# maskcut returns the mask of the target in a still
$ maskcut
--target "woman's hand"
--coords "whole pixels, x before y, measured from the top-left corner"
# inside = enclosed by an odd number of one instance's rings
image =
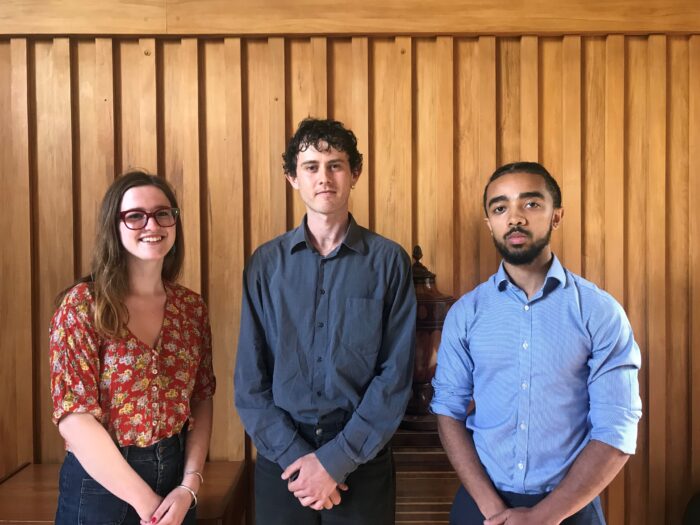
[[[193,502],[190,492],[182,487],[176,486],[162,501],[149,520],[141,520],[141,525],[180,525]]]

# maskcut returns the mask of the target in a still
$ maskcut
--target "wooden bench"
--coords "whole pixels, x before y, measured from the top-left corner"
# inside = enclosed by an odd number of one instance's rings
[[[53,523],[57,504],[58,488],[59,464],[30,464],[0,484],[0,524],[40,525]],[[197,525],[243,525],[246,511],[248,476],[243,462],[210,462],[206,464],[203,474],[206,481],[200,490],[197,517]]]

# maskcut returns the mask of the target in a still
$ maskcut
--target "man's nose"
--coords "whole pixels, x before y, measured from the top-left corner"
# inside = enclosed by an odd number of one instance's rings
[[[508,224],[511,226],[520,225],[525,224],[526,220],[523,214],[516,210],[510,213],[509,212],[508,220]]]

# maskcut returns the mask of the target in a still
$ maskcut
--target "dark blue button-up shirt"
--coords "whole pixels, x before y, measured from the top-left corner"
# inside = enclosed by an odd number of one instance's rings
[[[416,302],[408,255],[399,245],[357,225],[352,216],[344,241],[325,258],[315,250],[307,235],[305,218],[299,227],[259,247],[250,259],[244,273],[241,324],[235,376],[235,403],[247,431],[261,454],[285,468],[301,456],[315,451],[319,461],[338,483],[360,465],[373,458],[388,442],[401,420],[410,394],[415,342]],[[295,422],[315,425],[339,421],[346,422],[342,432],[316,450],[296,430]]]

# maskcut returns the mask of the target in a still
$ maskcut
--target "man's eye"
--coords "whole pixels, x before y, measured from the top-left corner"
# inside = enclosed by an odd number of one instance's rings
[[[537,202],[531,201],[526,203],[526,207],[533,208],[539,207],[541,205]]]
[[[492,209],[492,213],[496,214],[500,214],[504,212],[502,211],[505,211],[505,207],[501,206],[497,206]]]

